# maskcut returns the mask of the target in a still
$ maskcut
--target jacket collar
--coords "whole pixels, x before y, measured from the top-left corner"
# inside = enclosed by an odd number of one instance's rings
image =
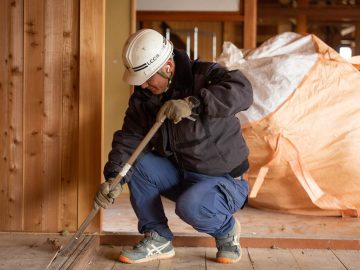
[[[174,49],[174,54],[175,54],[174,58],[175,64],[175,71],[173,88],[176,90],[180,91],[191,87],[193,83],[193,76],[191,68],[191,62],[186,52],[182,50]]]

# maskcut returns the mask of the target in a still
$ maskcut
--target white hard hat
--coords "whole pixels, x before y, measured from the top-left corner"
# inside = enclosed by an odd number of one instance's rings
[[[151,29],[143,29],[138,31],[129,37],[124,46],[122,57],[126,69],[123,75],[123,81],[131,85],[141,85],[160,69],[172,55],[173,49],[173,44],[168,40],[156,31]]]

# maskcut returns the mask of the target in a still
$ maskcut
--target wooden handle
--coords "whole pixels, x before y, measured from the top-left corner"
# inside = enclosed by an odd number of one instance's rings
[[[120,183],[121,180],[126,174],[142,151],[166,119],[165,115],[160,121],[161,122],[156,122],[139,145],[125,165],[116,177],[112,183],[110,187],[110,191],[114,190],[116,186]],[[95,207],[92,211],[82,224],[71,240],[69,242],[64,248],[60,250],[56,257],[58,257],[69,251],[74,244],[80,237],[83,232],[87,227],[98,212],[100,208],[95,209]]]

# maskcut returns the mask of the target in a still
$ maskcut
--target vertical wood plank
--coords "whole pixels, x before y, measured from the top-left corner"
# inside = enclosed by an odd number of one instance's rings
[[[43,139],[44,165],[43,180],[42,223],[42,230],[56,231],[61,229],[60,223],[61,213],[60,209],[61,187],[61,149],[62,107],[62,64],[63,42],[63,1],[45,1],[44,6],[44,73],[43,82],[44,88],[43,127]]]
[[[9,77],[8,94],[8,146],[7,178],[8,184],[7,201],[7,210],[6,217],[7,219],[6,230],[21,230],[23,226],[23,70],[24,42],[23,32],[24,28],[23,19],[23,0],[16,1],[7,1],[10,5],[8,12],[10,16],[8,35],[9,41],[8,46],[8,55],[12,55],[8,60],[8,73]]]
[[[103,104],[104,100],[103,95],[104,73],[104,54],[105,0],[80,0],[80,48],[79,109],[79,173],[78,196],[78,224],[81,224],[93,209],[93,200],[98,186],[102,181],[103,147]],[[99,232],[101,228],[101,222],[100,215],[97,215],[88,227],[87,231]]]
[[[44,71],[43,61],[44,21],[44,5],[43,1],[37,1],[25,0],[24,3],[24,90],[24,185],[24,230],[41,230],[42,226],[42,211],[43,189],[44,169],[43,136],[42,123],[44,111],[44,87],[43,83]]]
[[[0,175],[3,175],[0,178],[0,229],[2,230],[6,229],[6,219],[7,197],[7,183],[8,181],[7,176],[8,152],[7,154],[8,136],[8,83],[9,85],[8,78],[9,74],[8,73],[8,28],[9,28],[8,23],[9,19],[8,14],[9,7],[8,6],[8,1],[2,1],[0,5],[0,17],[2,18],[0,21],[0,105],[0,133],[1,131],[0,139],[1,137],[0,146]]]
[[[63,90],[62,135],[62,150],[61,195],[61,226],[63,230],[73,231],[77,230],[77,195],[79,156],[78,146],[79,138],[79,103],[79,75],[79,65],[78,61],[79,57],[79,0],[64,0],[63,33],[63,77],[62,84]]]
[[[244,48],[256,48],[256,44],[257,12],[257,0],[244,0]]]

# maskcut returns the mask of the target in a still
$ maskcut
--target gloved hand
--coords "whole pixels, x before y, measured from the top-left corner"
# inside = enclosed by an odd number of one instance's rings
[[[160,109],[157,115],[157,121],[160,122],[164,115],[165,117],[169,119],[173,120],[175,124],[176,124],[182,120],[182,118],[189,118],[193,120],[190,116],[192,113],[191,109],[199,105],[199,102],[195,97],[191,96],[181,100],[170,100],[164,103],[164,104]]]
[[[102,207],[105,209],[111,204],[113,203],[114,199],[115,198],[120,194],[123,188],[122,187],[120,183],[116,186],[115,190],[109,193],[111,184],[114,180],[114,178],[109,178],[108,180],[101,184],[98,188],[94,201],[94,209],[99,209],[97,208]]]

